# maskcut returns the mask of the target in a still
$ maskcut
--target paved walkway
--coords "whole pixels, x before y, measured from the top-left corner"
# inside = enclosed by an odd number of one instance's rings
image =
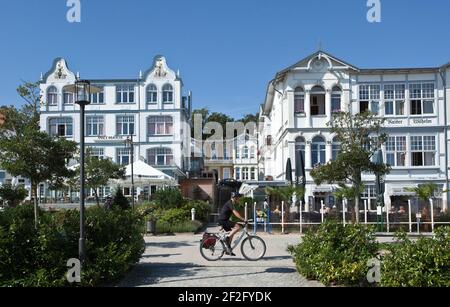
[[[239,251],[235,251],[237,257],[226,256],[219,262],[209,262],[203,259],[199,251],[199,243],[202,235],[186,235],[151,237],[146,238],[147,248],[140,263],[119,283],[119,287],[282,287],[302,287],[321,286],[321,284],[302,278],[297,272],[292,258],[287,251],[287,246],[299,243],[300,237],[296,235],[261,235],[267,243],[267,252],[265,258],[257,262],[248,262],[242,256]]]

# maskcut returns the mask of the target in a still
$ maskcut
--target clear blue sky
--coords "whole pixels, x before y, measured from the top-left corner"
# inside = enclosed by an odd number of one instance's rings
[[[206,106],[215,111],[224,112],[236,117],[249,112],[256,113],[265,95],[267,84],[278,71],[315,51],[320,39],[325,50],[360,68],[438,66],[450,61],[450,2],[446,0],[382,0],[382,23],[372,25],[366,21],[366,0],[126,0],[82,0],[82,24],[71,24],[66,21],[66,0],[1,0],[0,5],[0,105],[21,104],[15,90],[21,79],[33,81],[38,79],[41,72],[46,73],[55,57],[65,57],[73,71],[80,71],[84,78],[133,78],[151,65],[154,55],[163,53],[172,69],[180,69],[186,90],[193,90],[195,107]]]

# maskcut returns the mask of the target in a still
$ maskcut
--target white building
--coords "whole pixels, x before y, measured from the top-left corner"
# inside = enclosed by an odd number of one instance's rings
[[[259,179],[258,162],[258,141],[256,136],[245,133],[238,136],[234,139],[233,161],[234,169],[234,179],[238,181],[255,181]]]
[[[329,161],[337,154],[339,147],[326,124],[331,120],[333,111],[350,111],[354,113],[370,110],[388,119],[386,126],[389,139],[383,150],[386,160],[392,167],[392,171],[386,178],[385,203],[396,207],[405,202],[406,193],[405,188],[412,187],[428,182],[434,182],[444,189],[448,184],[448,148],[446,140],[449,122],[449,94],[450,63],[441,67],[424,68],[376,69],[360,69],[322,51],[318,51],[295,64],[279,72],[269,84],[266,99],[261,108],[259,149],[261,156],[259,163],[266,176],[274,180],[285,180],[286,159],[291,158],[295,169],[296,151],[302,151],[305,157],[307,177],[306,198],[315,210],[323,200],[327,205],[334,201],[332,196],[333,186],[325,185],[316,187],[309,173],[315,165]],[[364,196],[370,203],[370,209],[375,210],[375,198],[374,175],[367,174],[362,177],[367,187]],[[441,207],[447,207],[447,193],[443,193]]]
[[[86,146],[92,148],[94,155],[111,158],[116,162],[127,166],[131,161],[131,149],[126,147],[125,140],[133,134],[134,139],[134,161],[142,160],[176,179],[184,178],[190,164],[190,134],[192,102],[191,94],[183,96],[183,82],[179,74],[169,68],[163,55],[154,58],[152,67],[134,79],[120,79],[90,80],[91,84],[102,89],[101,93],[93,94],[91,104],[86,107]],[[67,86],[74,83],[77,77],[68,67],[65,59],[57,58],[50,69],[42,78],[41,87],[43,99],[41,109],[41,129],[51,134],[66,138],[79,143],[80,139],[80,110],[78,105],[74,104],[73,95],[65,90]]]

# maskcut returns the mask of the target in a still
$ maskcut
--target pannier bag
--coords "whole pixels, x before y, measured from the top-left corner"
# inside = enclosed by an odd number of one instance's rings
[[[215,246],[217,239],[215,235],[206,233],[203,236],[202,243],[203,241],[202,247],[205,249],[209,249]]]

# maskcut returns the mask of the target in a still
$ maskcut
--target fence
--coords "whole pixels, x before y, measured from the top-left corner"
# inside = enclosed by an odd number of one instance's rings
[[[245,204],[245,219],[254,221],[250,224],[254,233],[261,231],[272,233],[279,232],[284,233],[303,233],[308,230],[316,228],[327,220],[332,219],[347,225],[354,220],[354,213],[349,210],[349,205],[346,199],[342,203],[332,208],[325,206],[323,201],[319,203],[320,208],[309,208],[311,204],[304,204],[301,202],[293,206],[284,202],[277,204],[261,203]],[[426,204],[413,203],[413,200],[408,200],[408,205],[401,206],[399,210],[371,210],[370,205],[366,199],[361,204],[359,215],[360,224],[375,226],[378,234],[387,233],[393,233],[399,230],[403,230],[411,234],[418,233],[434,233],[435,228],[446,225],[450,227],[450,214],[441,212],[436,205],[435,200],[431,200]]]

